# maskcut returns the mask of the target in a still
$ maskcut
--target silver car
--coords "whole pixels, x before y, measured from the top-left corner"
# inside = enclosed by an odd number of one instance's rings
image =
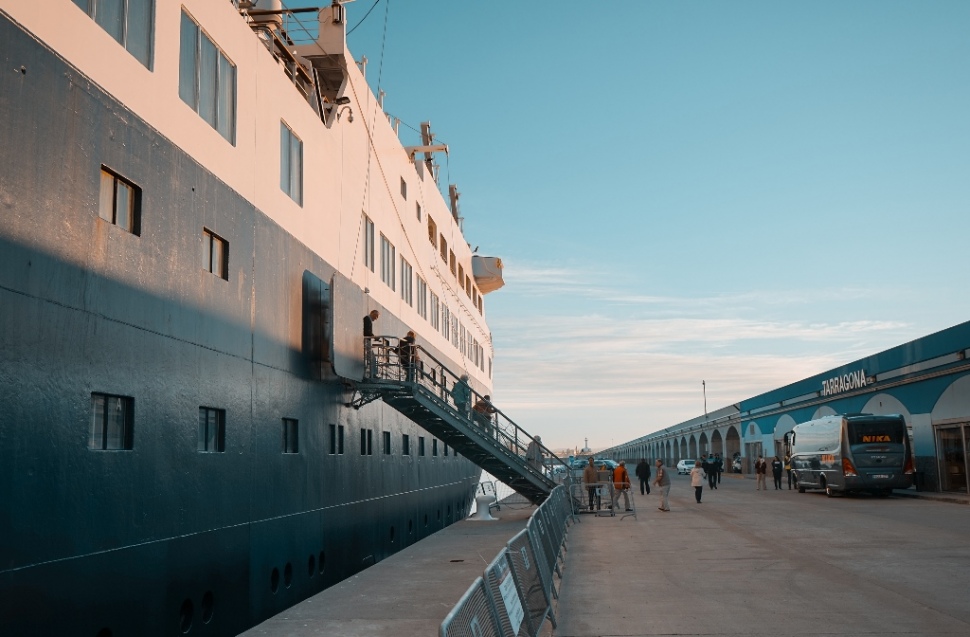
[[[695,465],[696,460],[692,459],[685,459],[679,461],[676,466],[678,474],[688,475]]]

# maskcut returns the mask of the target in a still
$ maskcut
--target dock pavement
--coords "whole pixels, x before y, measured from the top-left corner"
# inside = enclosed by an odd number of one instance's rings
[[[932,515],[960,530],[970,509],[943,503],[970,504],[970,497],[906,490],[888,499],[865,498],[829,499],[818,493],[798,494],[797,490],[756,491],[754,479],[726,474],[717,491],[705,487],[701,504],[696,504],[687,476],[674,476],[670,498],[671,512],[658,511],[656,495],[635,495],[636,517],[581,515],[568,529],[562,581],[557,580],[556,629],[545,623],[542,637],[635,637],[651,635],[781,636],[838,635],[970,635],[970,612],[963,596],[950,597],[950,587],[926,568],[942,569],[939,561],[959,537],[942,528],[929,531],[923,546],[913,538],[923,529],[921,516]],[[244,637],[435,637],[445,616],[496,555],[525,524],[536,507],[524,503],[495,512],[498,522],[462,520],[243,633]],[[836,537],[818,520],[840,510],[840,524],[860,526],[864,536]],[[901,574],[901,580],[886,588],[878,576],[888,567]],[[960,569],[947,576],[970,580]],[[890,525],[881,526],[888,515],[897,516]],[[903,544],[905,552],[891,552]]]

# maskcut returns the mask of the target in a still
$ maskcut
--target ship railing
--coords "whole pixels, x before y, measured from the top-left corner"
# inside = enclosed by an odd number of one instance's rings
[[[571,517],[566,486],[558,486],[531,516],[525,528],[513,537],[477,579],[443,620],[439,630],[440,637],[478,637],[483,636],[506,637],[535,637],[541,633],[547,618],[556,627],[553,600],[557,598],[556,575],[561,583],[567,528]]]
[[[508,453],[527,463],[530,471],[552,482],[558,482],[557,477],[570,475],[567,463],[542,444],[541,440],[524,430],[491,401],[490,397],[470,388],[470,399],[465,403],[455,402],[454,390],[461,377],[422,346],[408,343],[401,338],[392,336],[364,337],[365,349],[369,349],[365,358],[366,375],[371,381],[382,382],[390,381],[399,384],[421,387],[459,417],[479,428]]]

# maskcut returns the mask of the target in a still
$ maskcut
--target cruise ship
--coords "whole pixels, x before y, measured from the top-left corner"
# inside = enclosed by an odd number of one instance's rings
[[[501,286],[501,260],[475,255],[463,235],[457,188],[438,182],[436,159],[445,149],[426,123],[414,146],[406,146],[346,45],[347,8],[340,1],[303,15],[313,37],[297,38],[293,12],[269,0],[0,0],[0,634],[69,636],[234,635],[466,516],[482,469],[382,400],[359,401],[367,366],[362,317],[377,309],[374,335],[396,339],[413,330],[421,348],[454,374],[467,373],[474,392],[490,394],[494,353],[483,296]]]

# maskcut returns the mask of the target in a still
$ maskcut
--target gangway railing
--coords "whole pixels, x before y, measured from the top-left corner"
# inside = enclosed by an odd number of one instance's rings
[[[552,478],[554,466],[561,465],[568,476],[568,465],[538,440],[513,421],[486,396],[469,388],[469,400],[463,403],[455,401],[455,386],[460,383],[461,377],[421,346],[401,338],[389,336],[364,337],[365,380],[357,385],[351,405],[357,409],[375,400],[383,400],[485,470],[536,504],[543,502],[558,483]]]

